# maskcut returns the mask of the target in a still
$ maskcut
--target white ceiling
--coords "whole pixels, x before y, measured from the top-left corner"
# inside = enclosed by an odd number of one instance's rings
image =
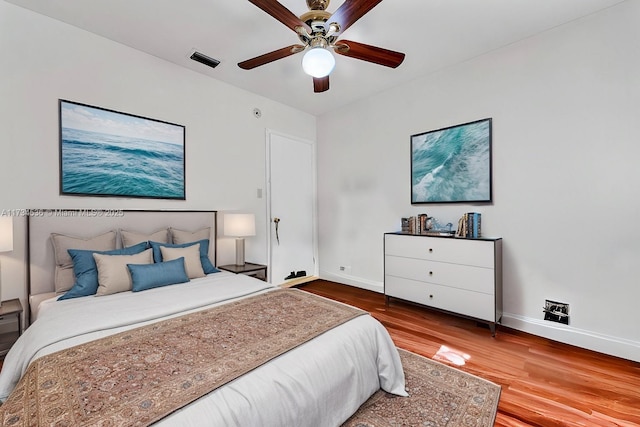
[[[237,67],[238,62],[299,42],[296,34],[278,21],[246,0],[5,0],[225,82],[309,113],[316,115],[493,50],[611,6],[624,0],[385,0],[345,31],[341,38],[378,46],[406,53],[405,61],[395,70],[336,54],[336,67],[330,78],[330,91],[317,94],[313,92],[312,78],[303,73],[300,65],[303,54],[297,54],[248,71]],[[222,62],[217,68],[212,69],[189,59],[194,49]],[[298,16],[307,11],[305,0],[281,0],[282,4]],[[345,0],[333,0],[327,10],[334,12]]]

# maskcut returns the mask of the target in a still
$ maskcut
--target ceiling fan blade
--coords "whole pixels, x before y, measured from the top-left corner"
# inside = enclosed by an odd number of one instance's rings
[[[301,45],[296,44],[276,50],[242,62],[238,63],[238,66],[243,69],[248,70],[252,69],[257,67],[274,61],[280,59],[284,58],[302,51],[305,47]]]
[[[339,54],[350,57],[389,67],[394,68],[398,67],[403,61],[405,57],[404,53],[397,52],[382,48],[348,40],[341,40],[335,43],[334,51]]]
[[[329,28],[329,24],[336,22],[339,26],[339,33],[343,32],[359,19],[367,13],[383,0],[346,0],[327,21],[325,25],[328,32]]]
[[[282,23],[292,30],[296,32],[296,27],[301,26],[311,33],[311,28],[298,17],[276,0],[248,0],[253,4],[261,9]]]
[[[317,93],[323,92],[329,90],[329,76],[325,76],[327,77],[317,78],[313,77],[314,88],[314,92]]]

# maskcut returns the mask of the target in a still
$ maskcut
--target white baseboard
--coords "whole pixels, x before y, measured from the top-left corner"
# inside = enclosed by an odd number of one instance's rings
[[[634,361],[640,362],[640,342],[625,339],[576,328],[570,326],[537,319],[530,318],[509,313],[503,313],[501,324],[508,327],[564,343],[610,355]]]
[[[320,278],[323,279],[353,286],[372,291],[380,293],[384,293],[384,286],[383,282],[378,282],[365,280],[361,278],[348,275],[340,274],[336,274],[324,271],[320,271]]]

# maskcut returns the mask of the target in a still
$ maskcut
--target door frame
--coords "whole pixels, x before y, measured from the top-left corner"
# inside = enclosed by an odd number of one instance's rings
[[[312,186],[312,250],[314,261],[314,269],[313,274],[308,275],[318,276],[319,272],[318,248],[317,199],[317,150],[315,141],[302,138],[267,128],[265,135],[265,141],[266,163],[265,167],[266,199],[267,239],[267,248],[268,276],[267,280],[272,283],[272,268],[273,263],[272,254],[272,247],[273,243],[272,232],[272,220],[271,197],[272,193],[271,184],[271,136],[275,135],[306,144],[311,146],[311,156],[312,168],[311,172]]]

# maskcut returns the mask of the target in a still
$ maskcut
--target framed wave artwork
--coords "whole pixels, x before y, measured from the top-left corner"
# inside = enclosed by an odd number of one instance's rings
[[[64,100],[59,100],[60,172],[60,194],[64,195],[148,198],[185,200],[185,126]]]
[[[469,203],[492,202],[492,156],[491,152],[492,136],[492,118],[480,120],[413,135],[411,137],[411,204],[442,203]]]

